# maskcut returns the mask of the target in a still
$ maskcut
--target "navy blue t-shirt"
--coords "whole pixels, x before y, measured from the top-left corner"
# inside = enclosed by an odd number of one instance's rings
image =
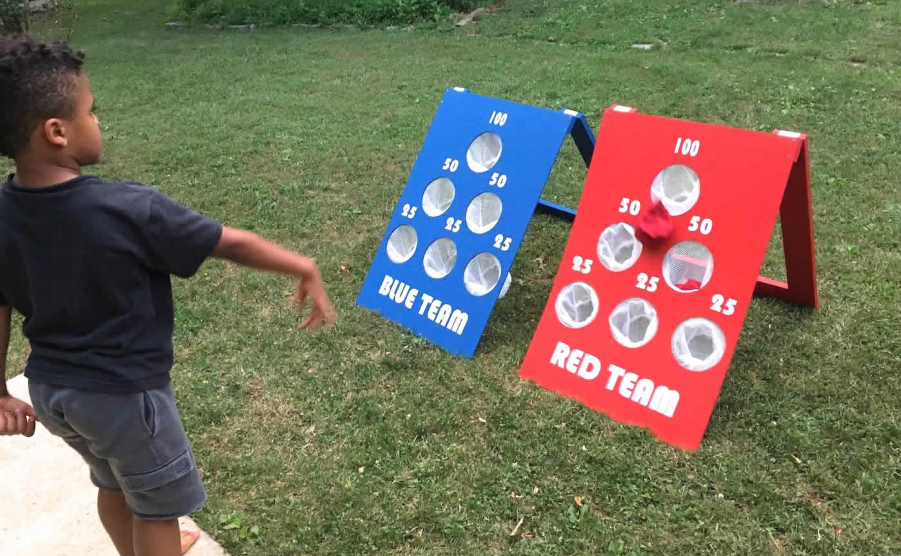
[[[29,189],[14,186],[11,176],[0,188],[0,306],[11,306],[24,316],[23,331],[32,348],[24,374],[31,380],[63,387],[127,394],[168,385],[173,358],[172,338],[174,315],[170,276],[191,277],[211,254],[221,237],[222,224],[191,211],[153,188],[133,183],[107,183],[94,176],[83,176],[52,187]]]

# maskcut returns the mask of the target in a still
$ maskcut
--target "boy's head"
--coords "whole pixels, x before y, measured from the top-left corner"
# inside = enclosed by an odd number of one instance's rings
[[[0,125],[0,154],[13,159],[19,164],[77,165],[81,167],[96,164],[100,159],[102,142],[98,119],[94,115],[93,96],[88,79],[81,70],[85,58],[81,52],[74,51],[64,43],[42,43],[27,35],[0,37]]]

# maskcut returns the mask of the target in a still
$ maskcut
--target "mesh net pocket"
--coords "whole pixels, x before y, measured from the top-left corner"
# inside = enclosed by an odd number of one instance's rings
[[[499,220],[502,212],[502,203],[499,197],[495,194],[490,192],[481,194],[475,197],[469,205],[466,212],[466,219],[467,225],[472,232],[478,234],[482,234],[487,232],[495,226]]]
[[[666,283],[676,291],[685,293],[699,290],[707,284],[712,276],[714,264],[711,252],[702,244],[690,241],[678,243],[669,250],[664,258],[662,272]]]
[[[512,277],[510,273],[508,273],[505,280],[504,284],[499,294],[499,298],[503,298],[507,293],[512,282]]]
[[[659,172],[652,183],[651,190],[652,201],[662,200],[664,206],[672,216],[682,215],[690,210],[698,200],[700,193],[700,181],[696,173],[687,166],[678,164],[669,166]]]
[[[588,284],[584,282],[574,282],[563,287],[557,297],[555,304],[555,311],[561,324],[569,328],[581,328],[591,323],[596,317],[599,307],[599,299],[594,289]]]
[[[395,229],[389,237],[387,244],[387,253],[390,260],[398,264],[405,262],[411,258],[415,252],[418,242],[417,234],[414,228],[409,225],[402,225]]]
[[[651,304],[642,298],[631,298],[622,302],[614,309],[609,318],[611,330],[618,343],[629,348],[636,348],[647,344],[654,336],[657,330],[658,324],[657,312]]]
[[[684,322],[677,327],[672,338],[672,350],[673,354],[681,366],[688,370],[698,372],[707,370],[719,363],[723,356],[726,348],[724,335],[719,327],[709,320],[702,318],[693,318]]]
[[[442,278],[451,272],[456,262],[457,254],[457,249],[455,243],[451,240],[447,238],[441,238],[432,243],[425,252],[424,259],[424,267],[427,274],[431,277],[437,279]]]
[[[624,271],[633,266],[640,256],[642,249],[642,244],[635,236],[635,230],[631,225],[620,222],[610,226],[603,231],[598,241],[597,250],[598,256],[602,264],[609,270],[616,272]]]
[[[455,187],[453,183],[450,179],[442,177],[435,180],[429,183],[424,192],[422,202],[422,207],[424,211],[428,216],[433,217],[439,216],[445,212],[451,205],[455,197]]]
[[[464,285],[469,293],[476,296],[482,296],[491,292],[496,286],[500,279],[501,273],[501,268],[499,260],[493,255],[489,253],[480,253],[469,262],[466,267],[464,273]]]
[[[502,142],[500,137],[496,134],[492,132],[485,132],[474,139],[468,148],[467,153],[467,162],[470,169],[474,172],[479,173],[483,173],[491,169],[497,162],[501,156],[502,148]]]

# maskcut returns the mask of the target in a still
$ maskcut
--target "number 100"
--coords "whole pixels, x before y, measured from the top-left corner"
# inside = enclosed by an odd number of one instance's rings
[[[689,155],[693,157],[697,155],[700,147],[700,142],[696,140],[678,138],[674,153],[679,154],[681,149],[681,155]]]

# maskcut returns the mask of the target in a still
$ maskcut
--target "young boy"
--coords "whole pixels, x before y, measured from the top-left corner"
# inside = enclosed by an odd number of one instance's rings
[[[0,380],[0,434],[33,434],[36,420],[83,456],[90,469],[90,478],[97,488],[100,520],[121,556],[176,556],[187,551],[199,532],[180,533],[177,519],[198,510],[206,498],[189,442],[178,415],[171,385],[173,309],[170,275],[190,278],[209,256],[260,269],[292,275],[299,279],[296,301],[300,310],[309,299],[313,310],[300,326],[313,331],[336,320],[317,267],[310,259],[285,250],[250,233],[230,228],[189,210],[154,189],[133,183],[108,183],[81,173],[82,167],[99,163],[102,141],[89,80],[82,72],[84,56],[61,43],[43,44],[28,36],[0,37],[0,154],[15,160],[16,170],[0,188],[0,376],[4,376],[12,308],[24,315],[23,331],[32,348],[25,371],[34,408],[11,397]]]

